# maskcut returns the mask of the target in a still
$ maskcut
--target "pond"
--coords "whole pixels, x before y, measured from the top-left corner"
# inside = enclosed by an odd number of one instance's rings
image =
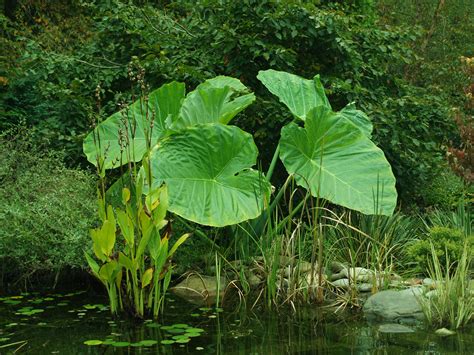
[[[124,319],[114,319],[109,313],[106,299],[91,292],[80,291],[71,293],[42,295],[34,293],[0,297],[0,354],[26,353],[35,354],[181,354],[193,353],[214,354],[315,354],[320,353],[343,354],[366,354],[370,353],[393,354],[468,354],[474,347],[474,325],[453,336],[442,338],[420,326],[412,327],[413,333],[384,333],[378,324],[369,324],[359,312],[344,311],[334,314],[333,309],[324,310],[317,307],[302,307],[296,313],[288,310],[258,310],[212,308],[193,306],[170,295],[167,300],[167,309],[159,323],[149,320],[142,322]]]

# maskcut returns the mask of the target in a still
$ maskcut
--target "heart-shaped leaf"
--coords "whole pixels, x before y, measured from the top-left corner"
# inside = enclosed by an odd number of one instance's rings
[[[357,129],[340,113],[334,113],[325,106],[320,106],[308,112],[304,129],[293,123],[282,128],[280,144],[281,146],[280,157],[288,172],[295,175],[296,180],[299,185],[309,189],[312,195],[322,197],[334,203],[369,214],[380,214],[391,215],[395,208],[397,197],[395,186],[395,180],[390,166],[383,153],[362,131]]]
[[[187,219],[201,224],[213,226],[222,226],[234,224],[257,217],[262,211],[267,201],[269,192],[269,184],[263,176],[250,168],[256,164],[257,149],[251,135],[234,126],[227,126],[220,124],[209,124],[192,127],[164,139],[152,151],[150,159],[154,178],[165,181],[168,187],[169,210]]]
[[[229,123],[232,118],[252,103],[255,99],[255,95],[249,92],[248,88],[237,79],[224,76],[219,76],[208,80],[198,86],[193,92],[189,93],[183,102],[180,112],[180,118],[172,125],[173,129],[178,130],[199,124],[210,123],[220,123],[225,124]]]
[[[319,75],[315,76],[313,80],[304,79],[296,75],[285,72],[270,69],[258,73],[257,77],[267,88],[270,92],[278,97],[289,109],[293,115],[304,121],[308,112],[313,108],[321,105],[331,107],[319,78]]]

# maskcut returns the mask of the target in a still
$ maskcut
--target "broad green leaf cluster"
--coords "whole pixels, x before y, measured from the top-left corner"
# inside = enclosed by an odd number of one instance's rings
[[[133,162],[142,161],[143,157],[149,153],[149,172],[153,186],[164,182],[168,188],[169,200],[169,210],[191,221],[210,226],[223,226],[237,223],[257,217],[268,202],[269,185],[263,176],[251,168],[256,164],[258,151],[251,135],[234,126],[227,125],[232,118],[254,101],[256,97],[237,79],[221,76],[203,82],[193,91],[185,95],[184,84],[175,82],[165,85],[150,93],[147,103],[141,99],[99,124],[92,133],[87,136],[84,142],[84,151],[89,161],[95,163],[103,175],[105,170]]]
[[[168,245],[169,231],[162,231],[168,224],[166,216],[168,210],[186,219],[200,224],[219,227],[256,219],[269,206],[271,170],[266,176],[251,168],[256,164],[258,151],[251,134],[227,123],[255,100],[255,96],[237,79],[221,76],[206,81],[185,96],[183,84],[174,82],[163,86],[98,125],[84,141],[84,151],[91,162],[95,162],[99,176],[104,177],[106,169],[127,165],[126,179],[132,190],[126,187],[122,189],[122,207],[114,209],[106,200],[105,191],[99,192],[99,213],[103,225],[91,231],[94,255],[101,262],[100,266],[90,255],[86,256],[93,273],[107,288],[113,313],[124,306],[122,297],[133,301],[135,313],[142,318],[147,308],[153,309],[153,315],[157,318],[171,276],[170,257],[189,235],[182,236],[169,251]],[[290,175],[313,196],[368,214],[392,214],[396,204],[395,179],[382,151],[371,141],[372,125],[368,117],[351,104],[339,112],[333,112],[318,76],[311,81],[289,73],[267,70],[259,73],[258,79],[287,106],[296,120],[282,128],[279,147],[276,151]],[[116,254],[118,226],[125,243]]]
[[[293,122],[282,128],[280,143],[280,157],[288,173],[294,175],[297,183],[307,189],[314,196],[323,198],[336,204],[368,214],[378,214],[391,215],[395,209],[397,198],[395,186],[395,178],[383,152],[371,140],[372,124],[366,114],[350,105],[338,112],[333,112],[320,81],[319,76],[309,80],[284,72],[269,70],[259,72],[258,79],[287,106],[294,116],[296,121],[304,122],[304,128]]]

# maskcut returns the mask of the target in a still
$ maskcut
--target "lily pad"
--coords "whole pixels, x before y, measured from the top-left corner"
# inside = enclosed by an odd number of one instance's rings
[[[173,324],[172,327],[175,328],[189,328],[189,325],[185,324]]]
[[[184,339],[188,339],[190,338],[185,335],[177,335],[175,336],[174,336],[171,338],[177,341],[178,340]]]
[[[86,340],[88,341],[84,341],[84,344],[88,346],[97,346],[103,344],[103,341],[99,340]]]
[[[195,328],[194,327],[186,329],[187,332],[194,333],[199,333],[204,332],[204,329],[200,328]]]
[[[173,334],[178,334],[183,333],[187,330],[186,329],[172,328],[171,329],[167,329],[166,331]]]
[[[175,341],[173,340],[167,339],[169,340],[163,340],[162,339],[161,344],[166,345],[170,345],[175,343]]]
[[[4,300],[3,303],[11,305],[17,305],[21,303],[22,302],[18,300],[14,300],[10,299],[8,300]]]
[[[158,341],[154,340],[143,340],[138,343],[139,344],[141,344],[141,346],[149,347],[154,345],[158,343]]]
[[[197,337],[201,336],[201,333],[188,332],[184,334],[184,336],[189,337]]]

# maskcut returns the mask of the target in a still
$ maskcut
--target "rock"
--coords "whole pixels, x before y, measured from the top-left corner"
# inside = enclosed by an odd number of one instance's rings
[[[357,281],[364,281],[362,282],[372,281],[376,275],[374,271],[360,267],[356,267],[350,268],[345,267],[338,272],[339,273],[334,273],[330,276],[330,280],[333,281],[341,279],[349,279]]]
[[[363,310],[365,314],[368,318],[375,318],[387,320],[396,321],[403,319],[409,319],[422,320],[424,317],[422,310],[417,298],[421,296],[423,290],[420,286],[399,291],[393,290],[387,290],[381,291],[369,297],[364,305]]]
[[[367,283],[355,284],[350,282],[350,280],[346,278],[336,280],[332,282],[332,286],[339,287],[344,289],[348,289],[351,285],[356,288],[359,292],[371,292],[373,288],[373,284]]]
[[[435,331],[435,334],[442,337],[450,336],[455,334],[457,333],[446,328],[442,328]]]
[[[329,276],[330,281],[334,281],[342,279],[344,279],[346,276],[341,272],[337,273],[334,273]]]
[[[411,328],[407,326],[395,323],[390,323],[388,324],[383,324],[378,327],[378,331],[382,333],[411,333],[415,331]]]
[[[437,287],[437,283],[436,281],[431,279],[432,278],[425,278],[424,280],[423,278],[422,284],[431,288],[432,289],[436,288]]]
[[[316,273],[313,274],[313,276],[311,276],[311,273],[306,273],[302,278],[302,284],[301,286],[305,287],[312,286],[310,287],[315,287],[319,286],[319,275]],[[323,274],[321,283],[322,285],[325,283],[325,279]]]
[[[432,290],[428,292],[425,295],[424,293],[424,297],[425,297],[429,299],[430,299],[438,294],[438,292],[435,288],[434,290]]]
[[[355,267],[351,268],[346,268],[341,271],[341,272],[346,278],[350,278],[351,280],[362,281],[370,281],[374,278],[375,274],[375,272],[371,270],[359,267]]]
[[[335,274],[336,274],[340,272],[344,269],[346,269],[346,266],[340,262],[334,261],[330,263],[330,271]]]
[[[289,265],[283,268],[280,272],[282,272],[284,276],[288,278],[293,276],[297,274],[299,272],[300,276],[306,273],[310,273],[312,269],[312,267],[311,263],[304,261],[299,261],[301,262],[295,261],[297,262],[293,265]],[[316,272],[317,270],[317,265],[315,262],[314,269]]]
[[[357,284],[357,290],[361,292],[371,292],[373,288],[373,284],[367,283],[363,283],[361,284]]]
[[[187,277],[187,278],[177,285],[171,288],[170,291],[189,302],[198,305],[211,305],[215,303],[217,298],[217,292],[216,277],[212,276],[203,276],[192,274]],[[221,277],[220,282],[220,288],[219,297],[222,298],[224,294],[227,285],[224,277]]]
[[[345,278],[341,279],[339,279],[332,282],[332,285],[336,287],[344,288],[346,289],[350,287],[350,284],[349,279]]]
[[[312,266],[310,262],[302,261],[301,260],[298,265],[300,273],[308,273],[312,270]],[[317,269],[317,265],[315,262],[314,268],[315,272]]]

